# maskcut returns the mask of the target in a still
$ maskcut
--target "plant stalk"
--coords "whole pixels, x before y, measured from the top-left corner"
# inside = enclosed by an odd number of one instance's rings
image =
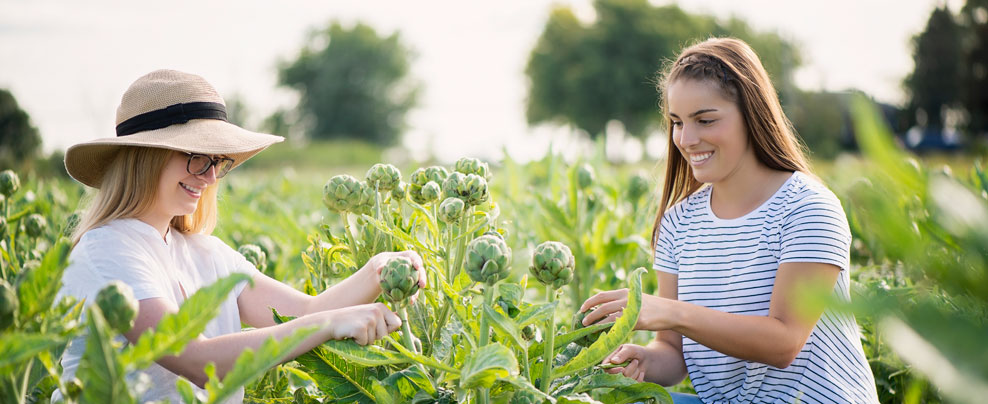
[[[550,315],[547,321],[547,327],[545,331],[545,337],[546,339],[543,356],[543,374],[541,380],[541,390],[548,395],[551,382],[551,373],[554,354],[555,315]],[[546,285],[547,300],[551,305],[555,300],[555,291],[551,285]]]

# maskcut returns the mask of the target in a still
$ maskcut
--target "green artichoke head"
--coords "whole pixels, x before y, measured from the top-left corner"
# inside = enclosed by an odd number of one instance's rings
[[[480,204],[489,200],[489,197],[487,181],[481,176],[474,174],[468,174],[465,180],[459,184],[460,186],[457,190],[466,204],[470,206],[475,206]]]
[[[457,161],[454,166],[454,171],[466,174],[475,174],[484,178],[485,180],[490,181],[491,175],[489,167],[487,163],[475,158],[470,158],[464,157]]]
[[[130,330],[133,326],[137,315],[138,307],[138,303],[134,296],[130,286],[118,280],[114,280],[101,289],[96,296],[95,303],[102,312],[109,326],[120,333],[124,333]]]
[[[459,222],[463,215],[465,208],[465,204],[460,198],[450,197],[444,200],[440,205],[438,211],[439,220],[448,224],[454,224]]]
[[[458,198],[463,199],[458,191],[460,185],[466,178],[466,174],[458,172],[453,172],[442,182],[443,198]]]
[[[401,201],[405,200],[406,196],[406,192],[407,186],[405,182],[399,182],[391,191],[391,197],[392,201]]]
[[[485,235],[472,240],[467,247],[467,254],[464,269],[473,281],[492,285],[508,276],[510,272],[511,251],[503,239],[490,235]]]
[[[435,182],[438,184],[442,184],[445,179],[449,175],[449,171],[445,167],[439,166],[433,166],[425,168],[424,172],[429,181]]]
[[[380,286],[386,300],[397,306],[401,306],[419,289],[419,275],[417,270],[410,259],[403,257],[396,257],[387,262],[380,272]]]
[[[627,189],[627,195],[630,200],[634,201],[638,201],[641,197],[649,192],[650,186],[648,178],[642,173],[636,173],[630,178]]]
[[[532,263],[530,270],[533,275],[542,283],[549,286],[553,289],[557,289],[567,284],[572,280],[574,275],[575,259],[568,246],[562,243],[553,241],[546,241],[536,247],[533,254]]]
[[[324,187],[323,202],[330,209],[337,212],[348,212],[355,211],[360,203],[360,199],[363,188],[362,184],[353,176],[344,174],[331,177]]]
[[[13,287],[5,281],[0,278],[0,331],[6,330],[8,328],[14,323],[15,316],[19,307],[19,302]]]
[[[534,324],[530,324],[522,328],[521,333],[523,339],[527,341],[531,341],[537,338],[538,331],[537,326],[536,328]]]
[[[37,214],[30,214],[25,220],[24,227],[25,225],[25,233],[31,238],[37,238],[43,236],[48,224],[44,216]]]
[[[442,193],[440,186],[436,182],[430,181],[426,185],[422,187],[421,194],[420,192],[421,200],[426,204],[430,204],[434,202],[438,201]]]
[[[576,172],[577,182],[580,189],[585,189],[594,183],[596,178],[594,169],[591,165],[584,163],[578,167]]]
[[[13,171],[8,169],[0,172],[0,193],[7,197],[9,197],[18,191],[20,187],[20,183],[18,175]]]
[[[246,244],[238,247],[238,252],[243,255],[246,260],[252,264],[256,268],[261,271],[266,270],[266,261],[267,259],[266,254],[260,246],[252,244]]]
[[[365,183],[361,183],[360,192],[358,202],[353,211],[356,213],[361,214],[372,215],[377,201],[377,193],[370,184]]]
[[[426,168],[420,168],[413,172],[411,181],[408,187],[409,198],[420,205],[424,205],[432,202],[438,199],[438,196],[433,199],[426,198],[426,196],[431,196],[434,190],[426,191],[430,193],[424,196],[423,190],[431,181],[438,185],[443,183],[448,175],[448,171],[444,167],[438,166],[433,166]]]
[[[372,189],[376,185],[379,192],[387,192],[392,190],[401,182],[401,173],[396,167],[390,164],[378,163],[371,167],[366,174],[366,182]]]

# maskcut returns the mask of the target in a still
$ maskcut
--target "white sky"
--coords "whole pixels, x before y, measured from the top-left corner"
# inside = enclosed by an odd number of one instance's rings
[[[331,20],[368,23],[384,35],[399,29],[405,43],[417,52],[412,73],[424,86],[420,107],[409,115],[411,127],[405,142],[415,153],[430,152],[443,161],[466,155],[497,159],[503,146],[517,159],[525,160],[542,156],[550,142],[572,143],[569,131],[559,128],[528,128],[523,114],[526,91],[525,64],[553,3],[571,5],[582,18],[593,18],[590,0],[414,1],[365,0],[358,2],[307,0],[276,2],[255,0],[225,1],[0,0],[0,87],[9,88],[43,134],[45,151],[61,149],[78,142],[113,135],[115,109],[125,88],[138,77],[157,68],[171,68],[199,74],[212,83],[223,96],[241,95],[252,114],[249,119],[257,123],[277,107],[293,101],[290,91],[276,88],[277,62],[295,57],[310,29],[323,27]],[[801,88],[838,90],[858,87],[886,102],[898,103],[904,100],[899,82],[912,68],[909,39],[921,30],[938,0],[831,0],[827,1],[733,0],[694,0],[678,2],[687,11],[709,13],[722,18],[737,15],[761,31],[775,31],[799,44],[804,55],[804,66],[795,76]],[[956,13],[964,1],[948,0]]]

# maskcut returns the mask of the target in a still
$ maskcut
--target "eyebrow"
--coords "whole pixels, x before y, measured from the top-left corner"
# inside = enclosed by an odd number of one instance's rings
[[[717,110],[718,109],[709,108],[707,109],[702,109],[692,113],[687,116],[691,118],[703,113],[710,112],[716,112]],[[679,116],[673,113],[669,113],[670,116],[677,118],[679,118]]]

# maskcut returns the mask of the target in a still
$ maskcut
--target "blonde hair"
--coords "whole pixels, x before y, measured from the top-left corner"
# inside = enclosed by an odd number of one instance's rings
[[[799,171],[812,175],[803,147],[795,135],[795,131],[783,112],[779,99],[766,71],[755,53],[747,43],[733,38],[711,38],[683,50],[675,61],[660,77],[658,89],[662,95],[662,108],[668,112],[667,88],[678,80],[693,80],[714,82],[720,88],[724,97],[735,102],[743,118],[749,144],[753,147],[757,160],[769,168],[787,171]],[[652,245],[657,241],[662,217],[666,211],[699,189],[703,184],[694,178],[691,167],[673,143],[673,125],[670,117],[667,121],[668,133],[668,142],[667,166],[661,201],[653,226]]]
[[[110,162],[101,181],[98,191],[89,203],[78,225],[71,238],[74,246],[78,243],[84,233],[119,218],[137,218],[151,209],[155,200],[162,171],[175,151],[169,149],[133,146],[122,146]],[[203,190],[195,211],[191,214],[172,218],[170,226],[182,233],[211,233],[216,224],[217,210],[217,182]]]

